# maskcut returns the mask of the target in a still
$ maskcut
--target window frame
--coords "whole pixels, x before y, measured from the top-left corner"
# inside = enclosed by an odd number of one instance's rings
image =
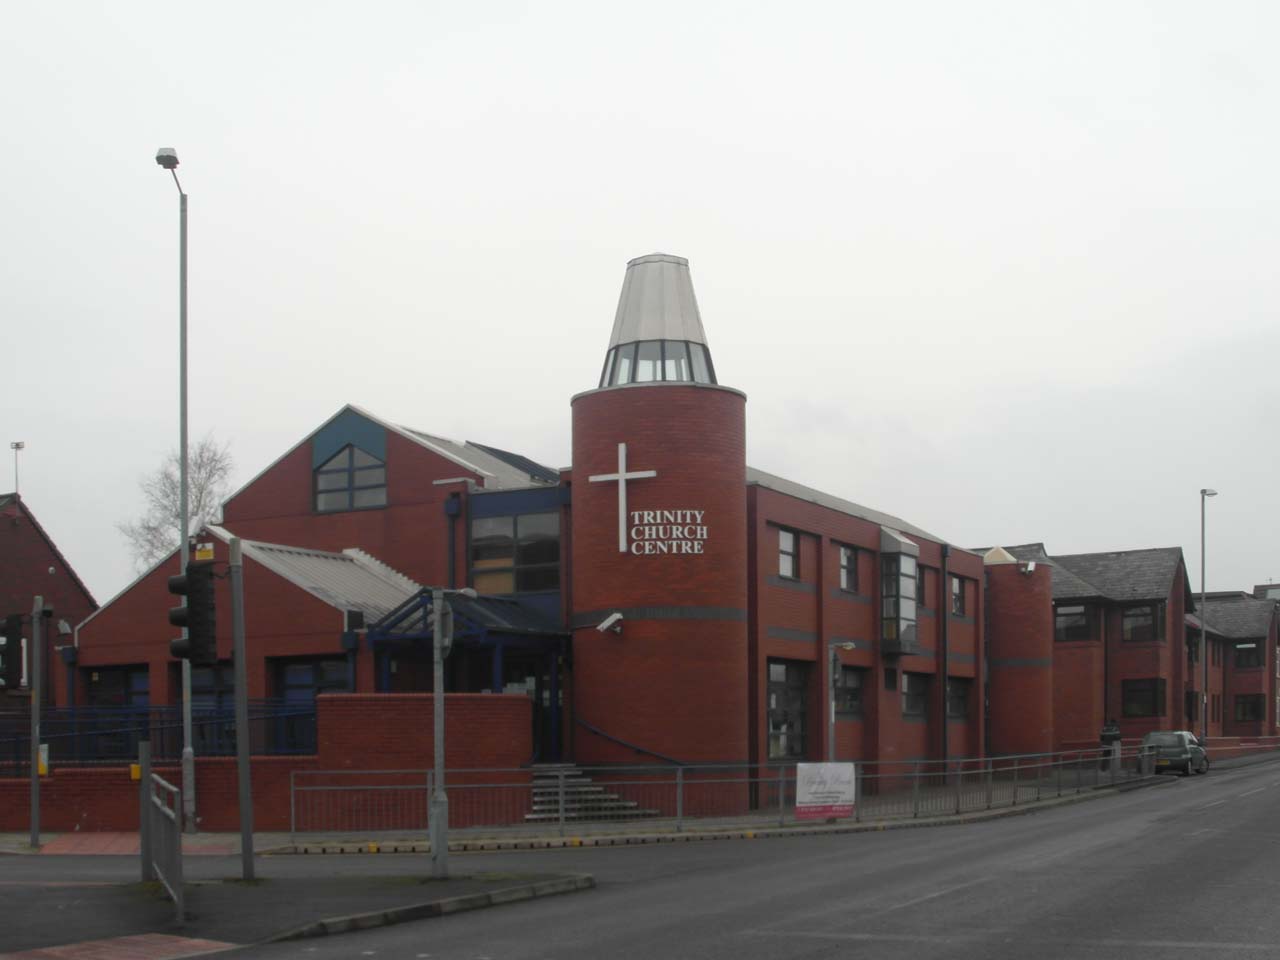
[[[946,715],[948,720],[968,720],[971,696],[974,683],[971,678],[950,676],[947,678]],[[956,710],[957,704],[963,704],[963,710]]]
[[[1124,718],[1141,718],[1166,717],[1168,709],[1167,683],[1163,677],[1121,679],[1121,713]],[[1150,698],[1149,710],[1131,709],[1131,704]]]
[[[795,529],[778,526],[778,576],[783,579],[797,581],[801,580],[800,549],[800,535]],[[785,572],[785,559],[790,559],[791,573]],[[788,550],[785,545],[784,537],[790,537],[792,547]]]
[[[857,594],[859,590],[859,583],[858,558],[859,548],[844,544],[838,544],[840,590],[847,593]]]
[[[1254,641],[1233,643],[1233,661],[1232,665],[1234,670],[1247,670],[1260,669],[1264,667],[1263,650],[1261,643]],[[1252,656],[1242,657],[1242,651],[1250,651]]]
[[[1072,604],[1058,605],[1054,604],[1054,642],[1085,642],[1093,639],[1093,620],[1091,607],[1086,604]],[[1083,623],[1069,624],[1064,626],[1059,622],[1065,616],[1080,617]],[[1083,628],[1084,636],[1072,635],[1072,628],[1078,633]]]
[[[348,443],[312,471],[313,512],[319,514],[385,509],[389,504],[388,470],[386,462],[353,443]],[[356,505],[357,494],[362,492],[382,490],[382,503]],[[357,474],[372,470],[380,470],[382,475],[381,483],[357,483]],[[337,477],[346,475],[346,486],[321,488],[321,477]],[[345,506],[321,507],[321,497],[331,497],[345,494]],[[356,455],[357,451],[374,462],[356,465]],[[345,465],[337,467],[331,466],[337,458],[344,455],[346,460]]]
[[[1120,624],[1120,639],[1122,643],[1163,643],[1165,639],[1165,627],[1164,606],[1163,602],[1147,602],[1127,605],[1121,609]],[[1146,616],[1150,621],[1151,637],[1133,636],[1134,628],[1130,626],[1130,621],[1143,611],[1147,612]]]
[[[954,574],[950,574],[950,613],[954,616],[966,616],[966,606],[964,582],[964,578]]]
[[[866,668],[839,664],[835,673],[834,698],[836,716],[848,719],[861,719],[864,715],[865,694],[868,670]]]
[[[902,718],[927,718],[931,675],[927,674],[904,671],[902,675],[904,687],[902,698]]]
[[[1233,713],[1235,722],[1265,722],[1266,695],[1260,693],[1251,693],[1247,694],[1233,694]],[[1241,709],[1250,706],[1256,706],[1256,710]],[[1241,715],[1256,712],[1256,716]]]
[[[484,591],[490,595],[506,596],[524,593],[535,593],[559,591],[563,585],[561,580],[563,544],[563,527],[560,510],[539,510],[516,514],[505,514],[488,517],[472,517],[468,525],[467,557],[468,561],[468,582],[474,589],[477,577],[509,575],[511,591]],[[475,550],[475,524],[487,521],[497,521],[511,520],[511,550],[509,563],[477,568]],[[556,560],[531,563],[521,560],[521,520],[545,517],[554,518],[556,523]],[[522,589],[522,575],[544,573],[555,570],[555,585],[540,587],[536,589]]]

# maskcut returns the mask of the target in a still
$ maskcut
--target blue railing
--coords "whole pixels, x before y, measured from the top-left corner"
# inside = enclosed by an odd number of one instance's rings
[[[139,740],[150,739],[153,762],[179,761],[182,753],[183,739],[181,707],[177,705],[137,707],[104,707],[90,706],[48,709],[41,714],[41,742],[47,744],[50,764],[117,764],[136,760]],[[316,745],[316,713],[312,704],[290,704],[278,699],[250,700],[249,705],[250,752],[255,755],[314,754]],[[237,751],[233,705],[192,708],[192,739],[195,756],[232,756]],[[30,750],[30,714],[24,711],[0,712],[0,776],[27,776]]]

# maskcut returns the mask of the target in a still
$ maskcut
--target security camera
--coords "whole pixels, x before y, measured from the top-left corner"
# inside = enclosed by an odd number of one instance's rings
[[[610,631],[620,634],[623,615],[619,612],[614,612],[607,616],[596,628],[599,632],[604,633]]]
[[[1033,574],[1036,568],[1036,561],[1028,561],[1022,566],[1022,571],[1025,575],[1029,575]]]

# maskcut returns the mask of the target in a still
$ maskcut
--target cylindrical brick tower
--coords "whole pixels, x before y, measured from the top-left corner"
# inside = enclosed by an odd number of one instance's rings
[[[990,746],[992,754],[1048,753],[1055,749],[1054,724],[1054,629],[1051,569],[1047,562],[1023,563],[999,547],[986,554],[985,565],[988,636],[988,679]]]
[[[744,761],[747,757],[747,532],[745,462],[745,394],[717,384],[685,259],[656,254],[629,261],[600,386],[573,398],[572,553],[574,756],[578,762],[651,762],[658,756],[684,761]]]

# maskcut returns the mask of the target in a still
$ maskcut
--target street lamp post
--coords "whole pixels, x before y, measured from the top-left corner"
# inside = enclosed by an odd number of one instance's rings
[[[433,781],[429,807],[429,834],[433,878],[439,879],[448,878],[448,800],[445,787],[444,684],[444,658],[448,655],[452,640],[453,619],[446,595],[461,595],[473,598],[477,596],[474,589],[451,590],[432,588],[433,636]]]
[[[1206,575],[1205,566],[1206,562],[1205,539],[1205,507],[1206,499],[1217,495],[1217,491],[1209,488],[1200,489],[1201,525],[1201,605],[1200,612],[1201,634],[1200,651],[1203,667],[1202,712],[1202,736],[1207,739],[1209,735],[1209,662],[1206,631]]]
[[[21,441],[13,441],[9,445],[14,455],[14,494],[19,493],[19,452],[25,448],[25,442]]]
[[[178,156],[173,148],[162,147],[157,152],[155,162],[171,173],[180,197],[180,279],[179,330],[180,378],[179,426],[180,430],[179,540],[180,573],[185,572],[189,557],[188,455],[187,376],[187,220],[188,198],[177,177]],[[194,833],[196,829],[196,805],[194,777],[194,754],[192,742],[191,691],[191,660],[183,658],[181,665],[183,745],[181,763],[184,831]],[[183,637],[188,635],[184,626]]]
[[[827,643],[831,675],[830,684],[828,737],[828,762],[836,762],[835,738],[836,693],[840,663],[837,650],[852,650],[857,647],[853,642],[831,642]]]

